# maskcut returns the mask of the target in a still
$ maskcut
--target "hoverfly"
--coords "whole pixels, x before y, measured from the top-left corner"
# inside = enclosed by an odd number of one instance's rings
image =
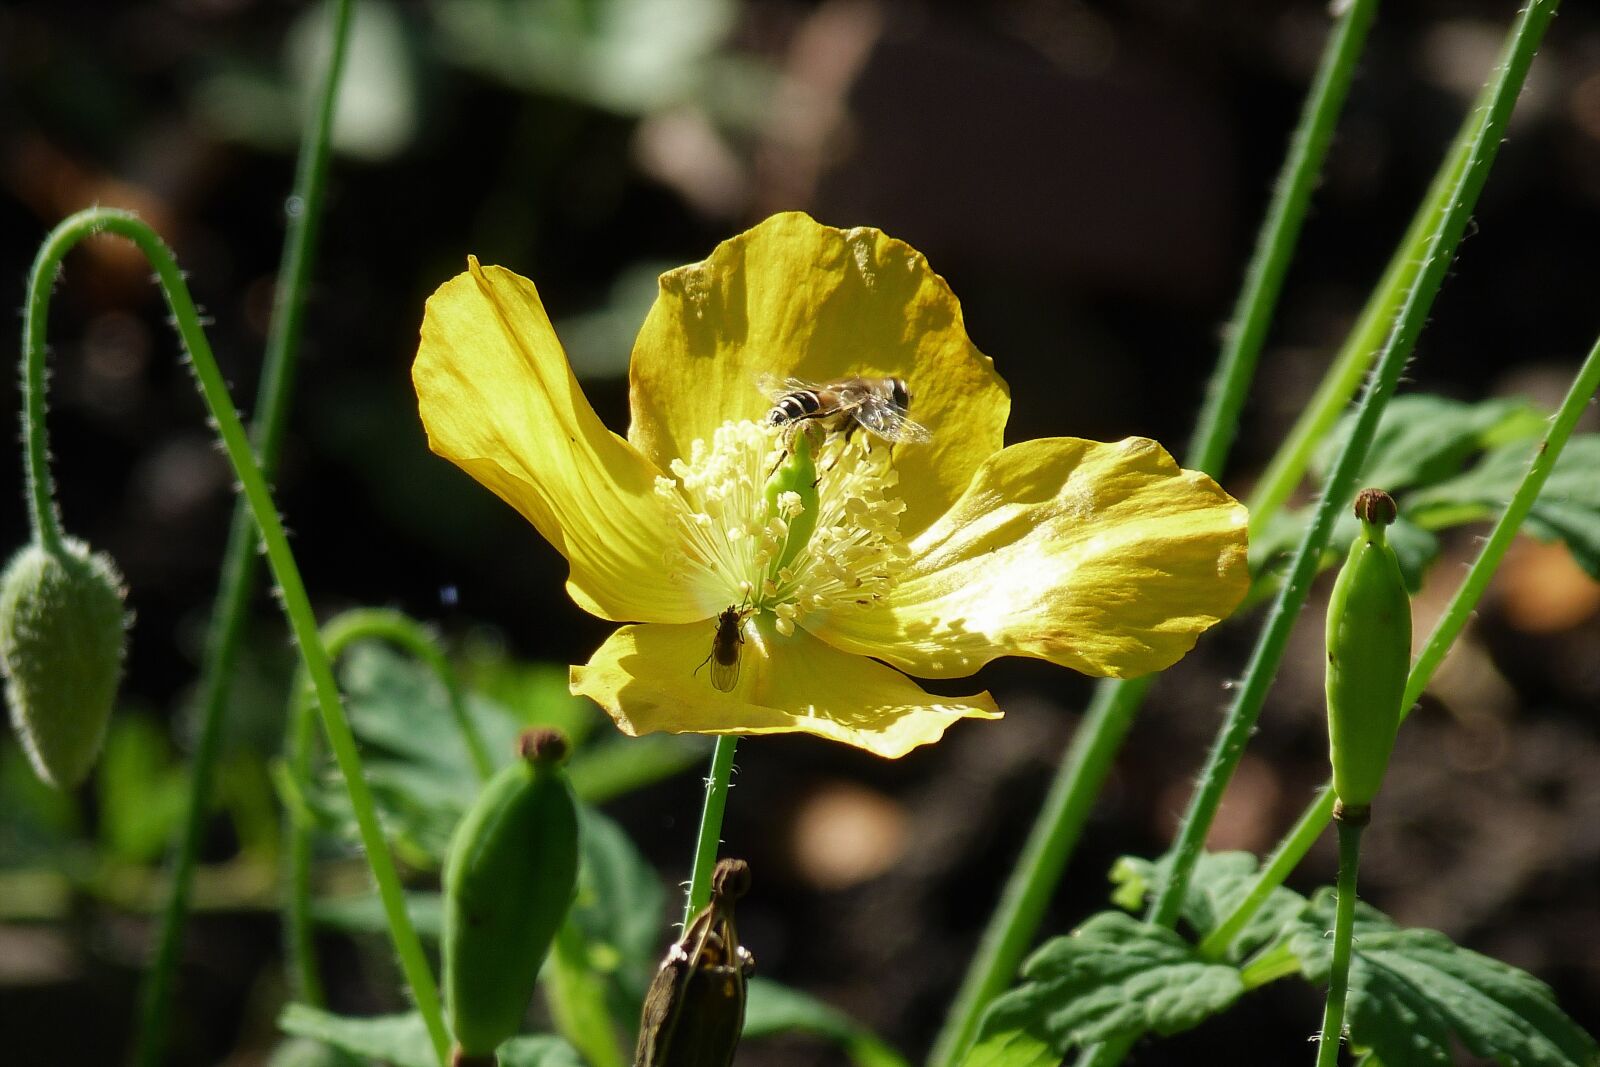
[[[711,901],[690,920],[681,937],[670,947],[653,980],[644,1003],[634,1067],[729,1067],[743,1028],[747,982],[755,967],[754,956],[739,943],[734,924],[734,902],[749,889],[749,867],[743,860],[726,858],[719,860],[713,873]]]
[[[904,380],[896,377],[858,377],[817,383],[792,378],[776,381],[764,379],[761,386],[773,402],[765,420],[770,425],[789,428],[816,425],[833,432],[843,431],[847,439],[858,427],[889,443],[925,443],[933,437],[928,429],[907,417],[909,394]]]
[[[696,667],[695,672],[710,663],[710,680],[715,689],[729,693],[737,685],[744,642],[743,623],[751,613],[751,609],[730,605],[718,615],[711,650],[706,658]]]

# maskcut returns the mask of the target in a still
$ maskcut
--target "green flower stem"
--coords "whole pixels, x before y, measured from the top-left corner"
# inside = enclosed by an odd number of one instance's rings
[[[1353,935],[1353,926],[1361,834],[1365,824],[1365,813],[1360,820],[1342,819],[1338,821],[1339,864],[1332,965],[1315,1067],[1336,1067],[1343,1034],[1343,1027]]]
[[[1145,696],[1154,681],[1154,675],[1128,680],[1102,680],[1065,754],[1038,815],[978,945],[944,1025],[930,1053],[928,1064],[955,1067],[971,1044],[986,1006],[1010,985],[1035,936],[1046,909],[1092,809],[1101,786]]]
[[[235,503],[201,668],[201,705],[185,815],[175,851],[171,892],[161,923],[155,955],[141,991],[141,1018],[136,1061],[141,1067],[153,1067],[162,1062],[178,959],[183,939],[194,872],[208,814],[225,713],[258,567],[256,530],[245,500]],[[257,394],[257,413],[252,424],[252,439],[265,477],[271,479],[284,433],[311,266],[315,256],[329,156],[330,133],[348,39],[352,0],[337,0],[332,6],[330,52],[316,96],[317,104],[304,131],[289,208],[284,247]]]
[[[1535,451],[1529,467],[1460,586],[1445,609],[1411,669],[1402,703],[1402,716],[1407,715],[1426,688],[1451,646],[1465,627],[1509,547],[1521,527],[1577,425],[1600,386],[1600,340],[1596,341],[1573,381],[1542,442]],[[1249,891],[1199,947],[1202,954],[1220,959],[1241,930],[1251,920],[1274,888],[1281,885],[1326,827],[1333,813],[1334,799],[1331,789],[1324,788],[1281,842]]]
[[[1556,0],[1534,0],[1519,15],[1494,78],[1490,106],[1474,114],[1476,126],[1467,163],[1436,231],[1429,240],[1423,266],[1404,303],[1359,406],[1352,431],[1330,473],[1312,519],[1295,552],[1282,590],[1278,594],[1181,824],[1161,888],[1147,914],[1147,921],[1171,928],[1177,921],[1190,879],[1224,791],[1250,737],[1287,645],[1288,635],[1309,591],[1319,558],[1340,509],[1347,506],[1382,412],[1393,392],[1452,261],[1495,156],[1537,46],[1557,7]],[[1085,1067],[1106,1067],[1119,1061],[1132,1042],[1126,1039],[1089,1048],[1078,1061]]]
[[[1377,0],[1360,0],[1352,5],[1330,37],[1295,131],[1225,337],[1217,371],[1213,374],[1188,450],[1188,459],[1196,468],[1218,477],[1231,448],[1248,390],[1239,386],[1251,381],[1328,147],[1377,8]]]
[[[1478,126],[1477,115],[1490,104],[1491,84],[1470,111],[1374,291],[1312,397],[1257,482],[1248,501],[1251,537],[1256,537],[1283,506],[1305,475],[1316,447],[1332,429],[1355,394],[1384,341],[1425,260],[1428,242],[1437,230],[1463,173]]]
[[[727,797],[738,739],[737,735],[719,735],[716,740],[709,774],[706,780],[705,801],[698,833],[693,867],[687,896],[684,923],[686,929],[693,916],[710,902],[711,876],[716,861]]]
[[[486,781],[495,771],[484,741],[468,715],[464,687],[430,630],[401,612],[388,609],[364,608],[345,612],[325,623],[319,634],[330,661],[335,661],[351,643],[368,639],[386,640],[402,648],[426,665],[440,682],[480,781]],[[313,826],[305,813],[292,803],[286,812],[285,883],[286,887],[285,948],[297,1001],[321,1007],[323,1000],[316,961],[311,907],[311,865]],[[286,742],[286,767],[295,796],[303,799],[310,787],[314,743],[313,688],[302,666],[291,689]]]
[[[1010,982],[1035,935],[1050,898],[1063,873],[1115,755],[1154,679],[1102,681],[1062,762],[1043,807],[985,931],[928,1061],[935,1067],[953,1067],[970,1044],[984,1009]],[[1357,0],[1331,35],[1299,121],[1256,246],[1186,459],[1190,466],[1219,477],[1229,453],[1275,304],[1339,115],[1376,8],[1376,0]]]
[[[82,239],[104,231],[131,240],[153,265],[201,392],[256,523],[283,608],[318,698],[323,724],[351,798],[367,857],[380,893],[400,963],[441,1064],[448,1062],[449,1038],[441,1014],[437,988],[420,943],[406,913],[401,886],[377,818],[370,791],[361,773],[359,754],[342,707],[328,656],[322,645],[305,587],[261,470],[209,346],[181,272],[171,252],[151,228],[129,212],[96,207],[71,216],[53,230],[42,247],[30,279],[28,336],[32,341],[25,354],[31,365],[44,359],[43,332],[51,287],[65,253]],[[24,380],[35,380],[32,366]]]

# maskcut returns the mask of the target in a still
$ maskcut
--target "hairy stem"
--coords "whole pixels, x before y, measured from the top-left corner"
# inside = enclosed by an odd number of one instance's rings
[[[1573,381],[1546,434],[1535,451],[1526,472],[1457,591],[1451,599],[1413,665],[1402,702],[1402,716],[1407,715],[1426,688],[1447,653],[1465,627],[1581,418],[1600,386],[1600,340],[1596,341]],[[1250,889],[1201,946],[1202,953],[1219,959],[1275,888],[1282,884],[1327,826],[1335,803],[1331,789],[1324,788],[1280,843]]]
[[[1495,156],[1537,46],[1557,7],[1555,0],[1536,0],[1521,11],[1494,77],[1490,106],[1475,114],[1476,126],[1466,164],[1446,209],[1429,241],[1422,269],[1408,295],[1358,407],[1352,431],[1330,473],[1312,518],[1293,556],[1284,585],[1277,596],[1182,821],[1160,889],[1146,916],[1149,922],[1170,927],[1176,923],[1196,863],[1226,787],[1250,737],[1285,650],[1290,630],[1305,599],[1339,510],[1347,505],[1377,426],[1449,268]],[[1078,1062],[1085,1067],[1107,1067],[1120,1061],[1132,1041],[1126,1039],[1087,1049]]]
[[[1064,757],[1043,808],[1005,886],[930,1055],[932,1067],[954,1067],[974,1037],[983,1009],[1009,984],[1036,933],[1049,900],[1064,871],[1113,759],[1154,679],[1102,681],[1073,742]],[[1376,0],[1357,0],[1329,39],[1275,189],[1192,439],[1185,462],[1216,477],[1221,475],[1302,224],[1376,6]]]
[[[400,963],[441,1064],[448,1062],[449,1042],[432,973],[405,908],[401,885],[377,818],[369,787],[362,775],[358,751],[344,711],[304,584],[263,474],[211,350],[181,271],[171,252],[151,228],[129,212],[96,207],[76,214],[60,223],[47,238],[30,277],[29,312],[40,317],[29,333],[36,343],[24,353],[29,361],[43,361],[43,324],[48,311],[49,291],[63,257],[76,243],[96,233],[111,233],[132,241],[153,266],[204,401],[257,526],[286,617],[316,694],[324,727],[349,792],[369,864],[376,881]]]
[[[1339,863],[1332,965],[1315,1067],[1335,1067],[1343,1036],[1343,1027],[1353,936],[1353,926],[1361,834],[1365,824],[1364,814],[1362,820],[1342,819],[1338,822]]]
[[[722,825],[738,739],[736,735],[717,736],[709,774],[706,779],[706,794],[698,832],[693,866],[686,902],[684,921],[685,928],[696,913],[710,902],[711,875],[716,862]]]
[[[201,670],[201,700],[185,815],[175,850],[171,892],[162,920],[155,955],[141,992],[141,1019],[136,1062],[142,1067],[156,1067],[163,1059],[173,991],[198,853],[210,806],[215,769],[235,665],[258,569],[256,530],[244,499],[235,503]],[[314,258],[329,156],[330,134],[349,32],[351,1],[338,0],[333,4],[329,57],[316,96],[317,103],[304,130],[287,220],[285,242],[257,394],[257,414],[252,424],[252,441],[265,476],[270,479],[283,437],[311,267]]]
[[[425,664],[440,682],[480,782],[490,777],[495,769],[483,739],[470,718],[461,681],[434,636],[423,625],[400,612],[389,609],[364,608],[348,611],[328,621],[321,629],[321,638],[330,660],[335,662],[345,649],[359,640],[376,639],[392,642]],[[286,814],[285,887],[285,951],[297,1000],[317,1007],[322,1005],[311,917],[311,864],[313,827],[305,814],[291,805]],[[287,720],[285,765],[296,797],[303,798],[310,789],[314,742],[313,690],[302,667],[291,689]]]

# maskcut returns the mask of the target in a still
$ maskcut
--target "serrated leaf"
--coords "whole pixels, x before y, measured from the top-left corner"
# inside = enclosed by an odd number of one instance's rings
[[[843,1012],[799,991],[769,980],[756,978],[748,982],[744,1034],[746,1038],[791,1032],[807,1033],[832,1040],[842,1046],[856,1067],[905,1067],[905,1060],[864,1027]]]
[[[1063,1056],[1072,1049],[1116,1037],[1151,1031],[1166,1035],[1187,1029],[1230,1006],[1245,990],[1239,971],[1232,966],[1206,961],[1174,931],[1135,920],[1120,912],[1102,912],[1092,917],[1069,936],[1049,940],[1023,967],[1024,984],[995,1000],[979,1025],[978,1046],[997,1035],[1024,1033],[1048,1041],[1055,1052]]]
[[[1029,1030],[1019,1024],[1015,1029],[1004,1026],[982,1035],[973,1047],[962,1060],[960,1067],[1056,1067],[1062,1061],[1062,1054],[1055,1051],[1050,1041],[1040,1034]]]
[[[1199,940],[1206,938],[1253,886],[1259,865],[1255,855],[1245,852],[1203,853],[1196,864],[1187,889],[1181,915]],[[1282,886],[1275,888],[1232,943],[1227,958],[1235,962],[1280,938],[1288,926],[1296,921],[1306,906],[1306,898]],[[1169,860],[1152,861],[1138,857],[1124,855],[1112,867],[1111,878],[1119,887],[1113,895],[1114,902],[1132,912],[1144,907],[1160,872],[1169,864]]]
[[[1357,903],[1346,1019],[1353,1048],[1379,1058],[1388,1067],[1448,1067],[1454,1038],[1476,1055],[1508,1067],[1592,1067],[1600,1058],[1600,1046],[1559,1009],[1548,986],[1515,967],[1457,946],[1438,931],[1400,928],[1379,911]],[[1288,945],[1310,981],[1326,982],[1331,965],[1332,941],[1325,935],[1333,926],[1335,892],[1325,887],[1314,895]]]
[[[1468,403],[1425,393],[1394,397],[1383,414],[1358,481],[1398,495],[1401,490],[1434,484],[1458,473],[1471,455],[1489,446],[1538,436],[1544,426],[1544,415],[1524,400],[1500,398]],[[1353,415],[1347,415],[1319,445],[1311,466],[1318,483],[1325,481],[1329,468],[1343,448],[1354,425]]]
[[[1541,541],[1562,540],[1580,566],[1593,577],[1600,579],[1600,479],[1594,475],[1600,464],[1600,435],[1587,434],[1571,437],[1532,507],[1525,527]],[[1494,517],[1505,505],[1526,473],[1534,451],[1525,443],[1515,443],[1491,449],[1479,464],[1466,473],[1420,492],[1406,505],[1421,521],[1431,516],[1445,516],[1457,523]]]
[[[278,1020],[280,1029],[293,1036],[316,1040],[344,1053],[401,1067],[438,1067],[425,1025],[418,1013],[365,1017],[342,1016],[302,1004],[292,1003],[285,1007]],[[502,1067],[584,1067],[583,1061],[566,1041],[551,1035],[525,1035],[510,1039],[496,1051],[497,1061]]]

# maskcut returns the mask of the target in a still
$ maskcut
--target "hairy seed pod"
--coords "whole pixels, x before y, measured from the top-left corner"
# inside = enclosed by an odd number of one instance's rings
[[[754,957],[739,941],[734,922],[734,902],[747,892],[750,884],[749,866],[742,859],[722,859],[713,871],[711,901],[693,917],[658,969],[644,1003],[634,1067],[730,1067],[743,1029],[747,982],[755,967]]]
[[[1402,713],[1401,703],[1409,674],[1411,646],[1411,615],[1409,599],[1393,548],[1387,543],[1384,527],[1395,519],[1395,504],[1385,492],[1368,488],[1359,495],[1355,509],[1362,527],[1336,580],[1329,605],[1326,628],[1327,665],[1326,684],[1330,753],[1335,791],[1345,810],[1360,810],[1370,805],[1383,780]]]
[[[79,785],[93,768],[103,743],[122,668],[127,625],[121,577],[108,555],[91,554],[84,543],[66,538],[59,553],[33,543],[17,552],[0,578],[0,668],[7,680],[6,692],[12,723],[40,778],[64,789]]]
[[[531,998],[542,963],[574,897],[578,862],[578,826],[575,799],[562,764],[568,745],[558,730],[526,730],[519,742],[519,759],[488,781],[454,835],[444,875],[443,981],[459,1059],[465,1062],[491,1057],[495,1048],[518,1031]]]

